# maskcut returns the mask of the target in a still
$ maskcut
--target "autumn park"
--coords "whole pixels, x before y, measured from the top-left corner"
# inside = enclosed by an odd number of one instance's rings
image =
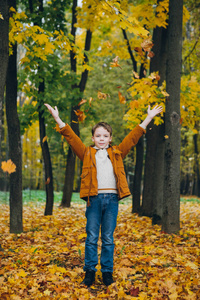
[[[0,229],[0,300],[41,299],[61,299],[84,300],[89,299],[200,300],[200,106],[200,61],[199,24],[200,5],[199,0],[0,0]]]

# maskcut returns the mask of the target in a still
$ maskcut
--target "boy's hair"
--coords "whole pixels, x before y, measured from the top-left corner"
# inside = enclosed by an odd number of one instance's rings
[[[112,135],[112,128],[108,123],[104,122],[101,122],[97,123],[97,124],[93,126],[92,131],[92,136],[94,136],[94,134],[97,128],[102,127],[107,130],[110,134],[111,137]]]

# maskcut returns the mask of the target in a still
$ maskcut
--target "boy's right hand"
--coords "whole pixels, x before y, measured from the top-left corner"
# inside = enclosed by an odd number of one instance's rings
[[[51,113],[55,120],[59,117],[59,113],[56,105],[54,110],[49,104],[45,103],[44,105],[48,108],[49,112]]]
[[[65,123],[60,119],[59,114],[57,107],[56,105],[55,108],[55,109],[50,106],[49,104],[45,103],[44,105],[48,108],[49,112],[50,112],[60,128],[60,129],[64,127],[65,125]]]

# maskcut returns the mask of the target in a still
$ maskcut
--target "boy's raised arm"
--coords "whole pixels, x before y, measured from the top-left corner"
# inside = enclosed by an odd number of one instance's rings
[[[48,104],[44,104],[48,109],[57,123],[60,129],[60,133],[64,136],[68,143],[71,145],[72,149],[77,156],[82,160],[83,160],[84,155],[86,148],[86,147],[81,140],[75,133],[68,124],[66,124],[60,119],[59,114],[57,107],[53,108]]]
[[[142,128],[146,129],[147,126],[155,116],[163,111],[163,110],[162,106],[160,106],[156,105],[151,111],[150,106],[149,104],[148,106],[147,114],[148,112],[148,114],[146,118],[140,125]]]
[[[49,104],[45,103],[44,105],[48,108],[49,112],[50,112],[60,128],[60,129],[64,127],[65,125],[65,123],[60,119],[59,114],[57,107],[56,105],[55,108],[52,108]]]

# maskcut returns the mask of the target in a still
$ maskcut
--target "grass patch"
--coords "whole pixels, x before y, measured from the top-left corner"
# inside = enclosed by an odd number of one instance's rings
[[[46,200],[46,193],[45,191],[37,190],[25,190],[22,192],[23,198],[23,204],[27,204],[35,202],[40,203],[44,203]],[[9,192],[4,192],[0,191],[0,204],[9,204]],[[61,203],[62,197],[62,192],[54,192],[54,203]],[[72,202],[79,203],[84,203],[84,201],[79,197],[79,193],[73,193],[72,198]]]
[[[23,203],[25,204],[29,204],[30,202],[43,203],[46,201],[46,192],[41,190],[25,190],[21,193],[23,193]],[[181,202],[186,203],[184,202],[196,203],[200,203],[200,198],[198,198],[194,196],[190,196],[186,197],[181,196]],[[0,204],[9,204],[9,192],[4,192],[0,191]],[[62,192],[54,192],[54,202],[58,204],[59,203],[61,203],[62,197]],[[77,203],[84,203],[84,201],[79,197],[79,193],[73,193],[72,198],[72,202]],[[125,198],[120,201],[120,204],[128,204],[132,202],[132,196],[128,196],[130,197]]]

